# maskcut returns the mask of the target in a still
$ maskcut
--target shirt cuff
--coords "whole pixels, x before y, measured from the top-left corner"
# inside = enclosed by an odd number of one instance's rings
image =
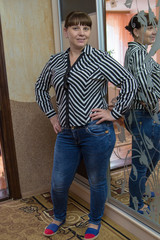
[[[114,117],[116,120],[120,118],[122,115],[115,110],[116,109],[112,109],[111,113],[112,117]]]
[[[56,114],[55,110],[51,110],[50,112],[46,113],[46,115],[49,119],[50,118],[56,115]]]

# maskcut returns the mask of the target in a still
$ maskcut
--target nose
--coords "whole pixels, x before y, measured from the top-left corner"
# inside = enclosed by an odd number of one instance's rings
[[[156,34],[157,34],[158,30],[158,28],[156,27],[154,28],[153,29],[153,33]]]
[[[79,35],[84,35],[84,31],[83,28],[80,28],[79,33]]]

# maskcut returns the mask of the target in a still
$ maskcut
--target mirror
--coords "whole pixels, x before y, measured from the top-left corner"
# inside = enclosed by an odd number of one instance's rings
[[[155,224],[155,226],[159,226],[160,222],[160,178],[159,174],[160,168],[160,160],[154,168],[153,166],[153,172],[147,180],[145,186],[146,195],[143,195],[143,202],[151,207],[148,215],[144,210],[143,214],[137,213],[138,208],[137,198],[132,198],[129,188],[129,179],[132,183],[131,177],[138,178],[138,172],[136,167],[133,163],[134,159],[132,157],[132,140],[137,137],[132,133],[132,134],[126,129],[123,118],[114,123],[116,135],[116,144],[112,154],[110,163],[111,189],[111,197],[109,201],[135,216],[137,218],[141,218],[142,221],[146,222],[146,220]],[[158,19],[160,8],[159,2],[155,0],[151,1],[144,0],[140,1],[128,0],[106,0],[106,41],[107,51],[119,62],[123,65],[126,51],[128,47],[128,42],[133,42],[133,38],[129,32],[125,29],[133,15],[141,11],[149,12],[151,17],[153,12]],[[147,154],[153,146],[151,139],[144,135],[139,146],[139,153],[137,149],[137,156],[139,156],[140,162],[144,165],[148,166],[148,161],[146,160],[153,157],[149,156]],[[149,54],[156,62],[160,64],[160,52],[157,50],[160,48],[157,37],[152,47],[147,49]],[[109,83],[108,90],[109,100],[109,104],[113,106],[119,91],[119,89]],[[129,206],[130,196],[134,202],[134,211]],[[156,125],[160,125],[157,114],[151,117],[155,118]],[[159,36],[160,31],[158,22],[158,29],[157,36]],[[134,121],[132,116],[130,115],[129,121]],[[142,178],[136,183],[141,185]],[[160,149],[156,149],[156,153],[159,154]],[[142,145],[146,145],[142,152]],[[132,168],[132,177],[130,174]],[[137,192],[138,186],[137,184],[136,190]],[[152,196],[154,192],[155,197]]]

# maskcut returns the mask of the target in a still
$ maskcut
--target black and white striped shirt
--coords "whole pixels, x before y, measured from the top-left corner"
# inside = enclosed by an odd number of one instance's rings
[[[157,111],[156,110],[158,106],[158,101],[160,98],[160,65],[154,61],[150,56],[146,62],[145,59],[148,55],[146,47],[146,46],[136,42],[129,42],[128,44],[128,48],[126,52],[124,65],[126,69],[128,69],[137,80],[138,85],[138,89],[137,93],[135,97],[134,106],[135,109],[142,109],[146,108],[153,113]]]
[[[69,75],[67,80],[69,88],[69,126],[79,126],[86,125],[90,120],[91,109],[96,108],[107,109],[108,105],[106,101],[106,97],[108,81],[121,88],[116,104],[112,111],[112,116],[118,119],[124,112],[130,108],[134,96],[137,89],[137,85],[136,81],[127,70],[123,67],[106,52],[98,50],[87,45],[83,50],[80,56],[70,69]],[[35,92],[36,90],[36,100],[41,108],[48,118],[50,118],[56,114],[56,112],[53,107],[50,100],[49,90],[52,85],[55,88],[59,121],[61,126],[65,128],[66,120],[66,94],[64,88],[64,81],[63,79],[67,69],[70,65],[69,58],[69,48],[67,51],[51,56],[36,83]]]

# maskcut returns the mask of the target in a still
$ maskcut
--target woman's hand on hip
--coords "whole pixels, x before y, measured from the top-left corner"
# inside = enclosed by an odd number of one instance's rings
[[[116,119],[111,115],[111,111],[107,109],[108,110],[104,109],[96,108],[97,109],[92,109],[92,112],[90,116],[92,120],[96,120],[100,119],[99,120],[96,124],[99,124],[105,121],[115,121]]]
[[[61,128],[58,118],[58,116],[56,115],[52,117],[51,116],[50,121],[56,134],[59,134],[57,133],[61,132]]]

